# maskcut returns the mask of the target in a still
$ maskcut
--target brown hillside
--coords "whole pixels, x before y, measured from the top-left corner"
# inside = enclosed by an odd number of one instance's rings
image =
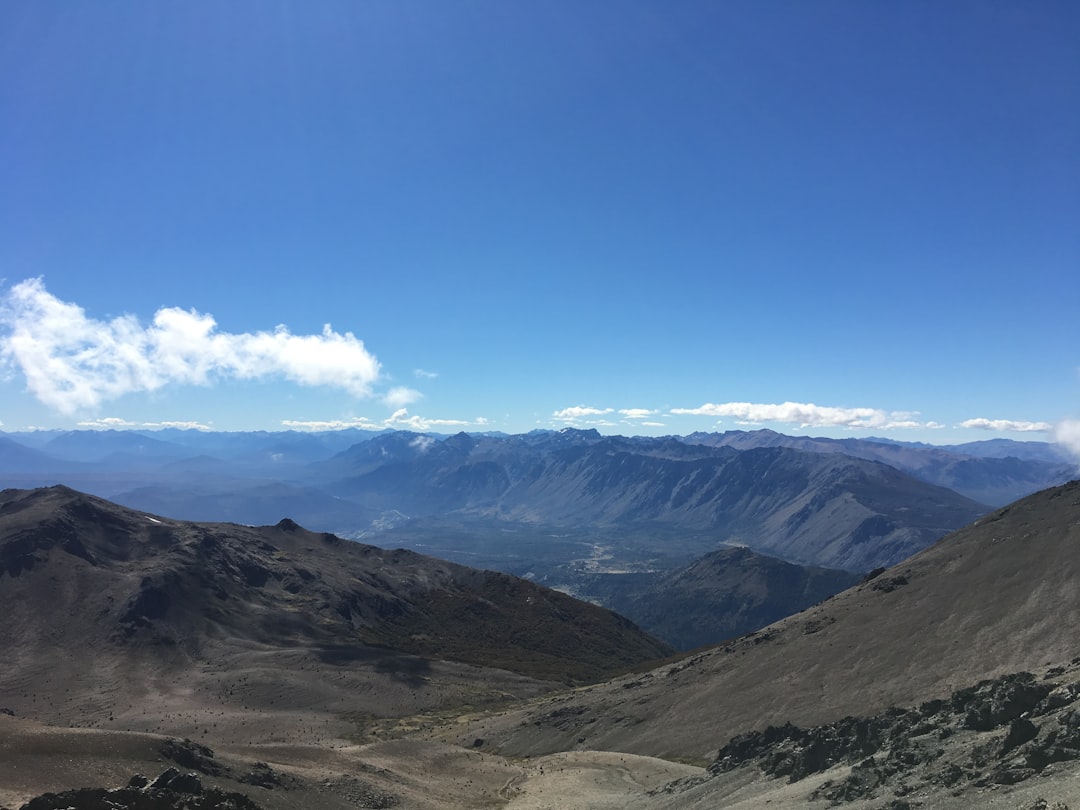
[[[616,614],[508,576],[478,571],[404,551],[387,551],[304,530],[287,519],[272,527],[188,523],[146,515],[61,487],[31,491],[5,490],[0,495],[0,647],[7,655],[0,677],[0,706],[47,722],[197,733],[212,715],[246,709],[316,711],[336,728],[366,716],[391,716],[429,709],[533,695],[561,683],[593,679],[671,652]]]
[[[485,721],[491,746],[508,754],[536,754],[584,747],[708,761],[720,745],[739,732],[792,722],[803,727],[826,723],[851,715],[871,715],[891,705],[912,705],[986,678],[1064,661],[1080,654],[1080,481],[1038,493],[1002,509],[953,534],[913,558],[817,606],[736,641],[642,675],[637,675],[536,702],[525,710]]]

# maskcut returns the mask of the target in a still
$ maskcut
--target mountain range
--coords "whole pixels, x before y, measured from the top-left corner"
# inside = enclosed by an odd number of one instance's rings
[[[994,506],[1000,506],[1036,491],[1071,480],[1076,470],[1075,459],[1065,450],[1053,444],[996,439],[957,445],[933,445],[877,439],[840,439],[789,436],[765,429],[753,431],[730,431],[723,433],[693,433],[683,439],[689,443],[749,449],[764,447],[785,447],[820,453],[834,453],[885,463],[926,482],[951,489],[976,501]]]
[[[578,535],[585,555],[539,562],[563,565],[590,559],[596,550],[588,535],[623,537],[614,549],[621,570],[656,570],[656,549],[669,570],[726,545],[741,545],[797,563],[864,572],[900,560],[986,511],[989,507],[916,475],[930,468],[943,480],[946,461],[994,481],[979,491],[1031,488],[1068,479],[1071,469],[1046,450],[1044,458],[1006,459],[879,442],[833,444],[760,432],[655,439],[599,436],[595,431],[568,430],[511,436],[458,434],[450,437],[405,432],[322,434],[286,433],[218,434],[195,431],[77,431],[54,434],[6,434],[0,449],[0,483],[22,487],[64,483],[133,507],[176,518],[269,525],[286,516],[306,526],[372,542],[412,546],[406,529],[422,536],[433,553],[454,556],[427,528],[435,524],[451,534],[467,522],[471,538],[500,535],[506,555],[487,554],[486,564],[507,571],[521,566],[521,557],[505,541],[514,532]],[[1023,475],[998,468],[1023,466]],[[884,464],[874,454],[898,463],[901,467]]]
[[[603,437],[594,431],[567,431],[495,439],[459,434],[439,442],[415,434],[391,434],[357,446],[312,469],[313,483],[371,513],[397,512],[416,517],[456,515],[507,523],[539,524],[559,529],[618,527],[625,531],[641,530],[691,532],[708,537],[705,552],[724,544],[743,545],[799,563],[865,570],[903,558],[984,512],[987,508],[948,490],[921,482],[886,465],[834,454],[807,453],[787,448],[762,448],[744,451],[687,444],[679,441]]]
[[[947,448],[873,440],[836,440],[790,437],[765,430],[659,438],[622,437],[572,429],[516,435],[488,434],[443,436],[405,432],[229,433],[169,429],[157,431],[85,431],[17,433],[0,436],[0,483],[16,486],[67,484],[152,514],[199,521],[271,526],[286,517],[305,526],[387,548],[404,548],[469,565],[522,576],[622,612],[681,649],[716,642],[757,628],[839,590],[860,574],[900,561],[990,509],[941,484],[994,497],[1068,479],[1071,468],[1053,446],[1032,442],[990,442]],[[799,566],[808,589],[802,591],[779,561]],[[743,548],[764,557],[731,557],[717,552]],[[692,567],[724,585],[713,589]],[[846,575],[812,573],[819,568],[848,571]]]

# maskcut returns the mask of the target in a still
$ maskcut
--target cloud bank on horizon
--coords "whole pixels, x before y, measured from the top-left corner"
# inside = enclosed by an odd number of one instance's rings
[[[328,325],[317,335],[293,335],[282,325],[271,331],[237,334],[220,331],[212,315],[171,307],[158,309],[148,327],[129,314],[105,321],[89,318],[81,307],[56,298],[46,290],[43,280],[35,277],[12,286],[0,305],[0,322],[8,333],[0,337],[0,360],[24,374],[28,390],[45,405],[65,415],[94,410],[104,403],[132,393],[153,392],[169,384],[206,385],[225,378],[245,380],[281,377],[299,385],[338,387],[357,397],[369,397],[380,378],[380,363],[351,332],[337,333]],[[389,402],[399,405],[419,397],[412,389],[397,388],[387,395]]]
[[[917,412],[893,411],[867,407],[837,407],[787,401],[782,403],[761,403],[741,402],[709,403],[693,408],[670,408],[663,416],[700,416],[735,419],[738,425],[757,426],[770,423],[792,425],[802,428],[833,428],[891,430],[916,429],[942,430],[947,426],[939,422],[919,420]],[[1080,456],[1080,421],[1065,420],[1056,425],[1043,421],[978,418],[962,420],[955,427],[995,432],[1034,433],[1051,433],[1054,441],[1070,447]],[[556,410],[552,415],[553,422],[569,426],[588,424],[596,426],[614,426],[609,415],[620,414],[624,423],[663,427],[663,422],[641,421],[661,412],[639,408],[601,408],[579,405]]]
[[[672,414],[734,418],[744,423],[757,424],[772,422],[796,424],[800,427],[833,427],[870,428],[888,430],[902,428],[938,428],[943,426],[935,422],[922,422],[916,419],[917,414],[906,412],[896,412],[888,413],[880,409],[864,407],[849,408],[822,406],[810,403],[785,402],[780,404],[772,404],[741,402],[730,402],[720,404],[708,403],[696,408],[678,408],[670,410]]]
[[[409,413],[407,409],[401,407],[388,417],[378,421],[365,417],[354,417],[349,419],[329,420],[282,420],[282,425],[288,429],[319,431],[331,430],[356,429],[376,431],[385,429],[424,432],[448,429],[463,430],[470,428],[485,430],[489,428],[489,421],[484,417],[468,420],[429,418]]]

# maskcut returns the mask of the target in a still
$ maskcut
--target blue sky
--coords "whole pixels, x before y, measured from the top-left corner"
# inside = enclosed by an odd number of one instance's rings
[[[196,424],[224,430],[350,425],[517,432],[576,424],[629,435],[759,427],[822,435],[879,435],[934,442],[1080,435],[1080,6],[1072,2],[477,2],[13,2],[0,5],[0,415],[3,428]]]

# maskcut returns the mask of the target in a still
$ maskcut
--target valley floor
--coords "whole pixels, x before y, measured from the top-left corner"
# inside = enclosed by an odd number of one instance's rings
[[[505,787],[504,794],[508,810],[553,810],[557,808],[586,807],[598,810],[619,810],[650,799],[649,793],[674,780],[703,775],[704,769],[654,758],[610,752],[588,751],[561,752],[527,761],[522,767],[522,773]]]
[[[753,764],[711,777],[704,768],[618,752],[572,751],[521,760],[412,737],[355,745],[340,740],[338,746],[293,745],[221,746],[208,758],[195,752],[191,766],[206,785],[245,793],[267,810],[335,810],[388,807],[416,810],[462,810],[485,807],[513,810],[616,810],[705,810],[709,808],[792,810],[796,808],[836,806],[811,794],[827,782],[838,783],[851,773],[851,766],[839,766],[796,782],[763,776]],[[17,808],[37,794],[80,786],[123,786],[135,771],[153,777],[177,762],[162,753],[169,737],[157,734],[48,726],[26,719],[0,715],[0,807]],[[902,805],[887,794],[842,804],[851,810],[914,807],[954,810],[989,807],[1005,810],[1060,810],[1080,807],[1080,762],[1059,763],[1021,784],[951,792],[943,787],[910,794]],[[251,782],[252,773],[271,776],[262,786]]]

